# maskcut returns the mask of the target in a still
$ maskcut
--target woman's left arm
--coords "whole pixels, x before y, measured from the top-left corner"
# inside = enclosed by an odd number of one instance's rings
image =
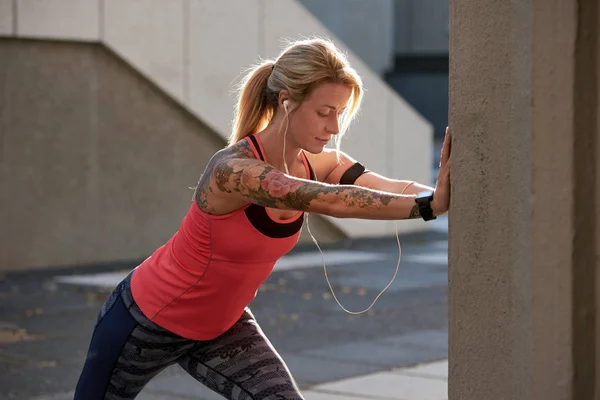
[[[364,169],[366,168],[347,154],[340,152],[339,161],[334,151],[329,151],[321,153],[321,158],[324,162],[325,171],[327,171],[324,182],[332,184],[349,184],[371,189],[397,194],[408,195],[413,195],[425,191],[434,191],[436,195],[433,201],[442,209],[447,211],[449,206],[450,196],[450,168],[451,144],[452,140],[449,128],[446,128],[446,132],[441,152],[440,167],[436,181],[437,183],[435,188],[429,186],[425,184],[408,180],[395,180]]]
[[[397,180],[391,179],[373,172],[369,172],[363,174],[356,179],[355,185],[378,190],[399,194],[417,194],[424,191],[433,191],[434,188],[414,181],[404,180]]]
[[[433,191],[434,188],[418,182],[407,180],[400,180],[392,179],[371,171],[360,172],[360,168],[353,167],[358,162],[347,154],[340,152],[340,159],[338,163],[336,160],[331,172],[324,181],[331,184],[339,184],[344,178],[350,168],[355,168],[354,176],[359,175],[354,180],[352,184],[363,187],[397,194],[417,194],[423,191]],[[333,155],[330,155],[330,162],[333,162]]]

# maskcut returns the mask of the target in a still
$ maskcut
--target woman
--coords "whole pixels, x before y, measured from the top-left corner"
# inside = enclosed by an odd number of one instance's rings
[[[75,400],[114,399],[134,399],[151,378],[168,366],[177,363],[196,379],[228,399],[303,399],[286,365],[265,336],[248,308],[260,285],[270,274],[276,261],[292,249],[298,239],[305,211],[337,217],[389,220],[416,218],[431,219],[447,211],[449,203],[449,167],[450,141],[447,133],[442,152],[441,166],[434,195],[415,196],[420,191],[433,189],[415,182],[391,180],[367,171],[361,164],[342,152],[325,149],[327,143],[345,129],[359,107],[362,96],[362,84],[360,78],[332,43],[320,39],[296,42],[283,51],[276,61],[265,62],[248,73],[241,86],[233,132],[229,145],[213,156],[199,182],[191,205],[177,233],[120,283],[103,306],[93,333],[88,354],[75,394]]]

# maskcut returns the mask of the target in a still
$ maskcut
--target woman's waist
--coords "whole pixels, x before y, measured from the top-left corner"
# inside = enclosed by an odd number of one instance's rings
[[[132,277],[131,290],[137,304],[149,320],[181,336],[198,340],[207,340],[217,333],[221,333],[235,322],[255,296],[262,282],[258,279],[239,279],[245,275],[239,273],[234,281],[221,275],[221,279],[216,279],[216,274],[206,274],[203,278],[187,282],[165,279],[159,280],[155,279],[149,280],[146,271],[137,269]]]
[[[208,293],[214,290],[236,291],[245,290],[257,290],[260,285],[272,272],[275,264],[274,260],[255,262],[241,262],[219,259],[208,258],[202,261],[195,260],[184,264],[179,260],[165,260],[165,256],[147,260],[137,268],[135,278],[143,287],[156,293],[165,292],[180,292],[185,290],[204,291]]]

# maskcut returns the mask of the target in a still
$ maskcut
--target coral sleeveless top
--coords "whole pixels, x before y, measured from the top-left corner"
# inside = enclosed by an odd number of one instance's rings
[[[145,316],[160,326],[180,336],[195,340],[209,340],[217,337],[234,325],[243,313],[246,306],[254,299],[261,284],[268,278],[277,260],[290,251],[298,241],[305,214],[300,212],[290,219],[280,220],[272,217],[266,208],[251,203],[226,215],[211,215],[202,211],[194,200],[182,221],[179,229],[168,242],[159,248],[133,271],[131,285],[133,297]],[[264,150],[258,137],[254,135],[246,138],[258,159],[266,161]],[[302,155],[308,179],[314,179],[314,174],[303,152]]]

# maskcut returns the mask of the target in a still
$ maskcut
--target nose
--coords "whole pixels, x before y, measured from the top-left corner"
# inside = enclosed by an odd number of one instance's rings
[[[339,132],[339,120],[337,117],[333,117],[328,123],[326,127],[326,131],[331,134],[333,135],[337,135]]]

